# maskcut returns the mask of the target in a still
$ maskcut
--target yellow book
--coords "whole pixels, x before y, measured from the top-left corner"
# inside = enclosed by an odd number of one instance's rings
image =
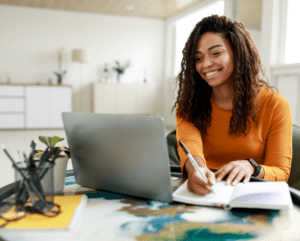
[[[8,229],[12,230],[13,229],[17,230],[26,229],[72,229],[73,226],[82,209],[85,205],[88,199],[86,195],[75,195],[71,196],[54,196],[53,203],[60,205],[60,212],[57,216],[53,217],[48,217],[41,214],[35,213],[34,214],[26,213],[26,216],[19,220],[7,223],[4,229]]]

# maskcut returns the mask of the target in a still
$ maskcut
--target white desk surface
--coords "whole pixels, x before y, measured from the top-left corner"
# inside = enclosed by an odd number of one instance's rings
[[[105,192],[96,192],[97,199],[89,197],[88,203],[81,212],[80,217],[72,230],[42,230],[33,232],[28,230],[24,231],[9,231],[4,229],[0,229],[0,236],[6,240],[26,240],[30,241],[41,240],[45,241],[56,240],[71,240],[75,241],[92,240],[116,240],[120,241],[139,240],[145,241],[168,240],[236,240],[240,239],[247,240],[270,240],[274,241],[278,240],[300,240],[300,208],[294,205],[294,209],[285,211],[257,211],[253,213],[251,210],[247,211],[226,211],[220,208],[212,207],[205,207],[179,204],[171,205],[164,203],[131,198],[121,195],[113,196],[109,193]],[[74,184],[66,186],[65,191],[65,195],[72,195],[76,193],[89,192],[93,189],[84,188]]]

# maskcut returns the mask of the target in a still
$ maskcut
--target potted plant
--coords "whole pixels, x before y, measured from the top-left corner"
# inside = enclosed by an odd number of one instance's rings
[[[53,176],[54,182],[53,189],[54,193],[56,193],[63,192],[65,181],[66,171],[68,160],[70,157],[70,152],[68,148],[64,147],[60,147],[54,146],[59,142],[60,142],[64,140],[64,138],[60,138],[56,136],[51,137],[39,136],[39,140],[47,146],[46,150],[36,150],[34,155],[34,159],[41,159],[45,151],[52,151],[51,152],[51,154],[49,153],[49,159],[54,156],[57,151],[62,150],[59,154],[55,160],[55,163],[53,169]],[[49,179],[51,175],[47,175],[43,178],[42,183],[43,187],[46,191],[46,192],[50,190],[52,186],[50,186],[51,182]]]
[[[117,73],[117,81],[119,84],[120,80],[120,76],[125,73],[126,68],[127,68],[130,66],[130,62],[128,60],[125,65],[121,66],[120,62],[119,61],[115,61],[116,65],[116,67],[113,67],[113,71],[114,69]]]
[[[58,52],[58,71],[54,71],[54,73],[57,77],[57,82],[60,86],[62,83],[63,78],[67,71],[68,70],[63,70],[62,72],[62,66],[63,52],[63,48],[61,48]]]

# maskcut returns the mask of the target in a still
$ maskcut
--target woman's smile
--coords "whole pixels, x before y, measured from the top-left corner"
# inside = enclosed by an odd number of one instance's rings
[[[218,73],[220,72],[220,70],[216,70],[214,71],[213,71],[205,73],[205,76],[208,77],[213,76]]]

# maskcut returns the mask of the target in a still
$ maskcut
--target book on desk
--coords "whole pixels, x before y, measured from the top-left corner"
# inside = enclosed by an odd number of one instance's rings
[[[38,213],[28,213],[22,218],[16,221],[8,222],[2,230],[26,230],[63,229],[72,229],[74,226],[76,221],[80,215],[81,211],[84,207],[88,199],[86,195],[74,195],[70,196],[54,196],[54,203],[60,206],[60,212],[57,216],[53,217],[48,217]]]
[[[289,209],[293,207],[288,185],[286,182],[258,182],[240,183],[235,186],[225,185],[225,181],[214,184],[214,189],[217,194],[199,195],[190,192],[187,188],[187,179],[173,194],[173,200],[176,201],[189,204],[209,206],[215,206],[224,207],[224,209],[229,210],[232,208],[244,208],[267,209],[272,209],[276,210]]]

